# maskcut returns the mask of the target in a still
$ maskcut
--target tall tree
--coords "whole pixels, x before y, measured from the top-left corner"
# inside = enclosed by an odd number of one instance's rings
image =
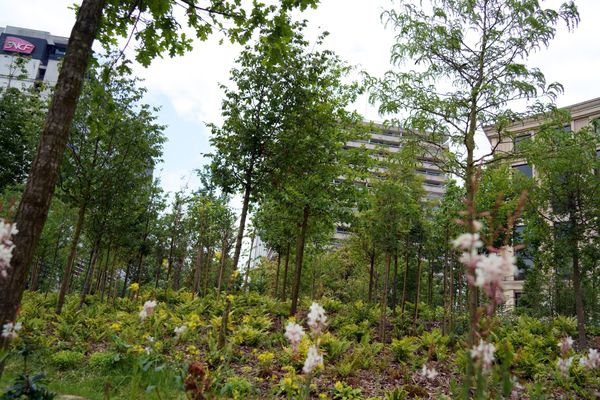
[[[587,344],[585,329],[586,321],[582,289],[582,283],[589,274],[583,273],[583,261],[585,257],[586,249],[594,246],[594,241],[597,237],[598,219],[600,215],[600,208],[597,200],[600,193],[600,179],[597,172],[600,168],[597,149],[600,144],[600,135],[596,130],[586,127],[574,133],[563,129],[565,119],[559,119],[543,126],[531,142],[526,145],[524,151],[528,162],[536,169],[536,186],[533,191],[538,214],[552,227],[554,241],[547,246],[553,251],[553,261],[557,268],[568,271],[567,276],[572,277],[579,342],[584,348]],[[554,279],[562,279],[559,275]]]
[[[15,219],[20,231],[14,238],[16,249],[13,255],[11,276],[0,283],[0,324],[14,320],[21,300],[30,263],[47,215],[57,179],[59,167],[69,135],[69,131],[96,36],[100,33],[100,37],[105,44],[114,43],[116,36],[134,35],[142,43],[137,48],[137,60],[147,66],[153,58],[167,51],[172,57],[191,49],[190,39],[180,30],[183,25],[191,25],[200,40],[206,40],[214,29],[224,32],[232,42],[247,42],[257,26],[270,26],[272,34],[264,39],[271,43],[274,54],[284,48],[289,34],[287,12],[296,8],[316,7],[317,0],[282,0],[278,6],[255,2],[250,13],[237,0],[231,1],[211,0],[207,7],[200,6],[195,0],[161,0],[157,1],[135,0],[84,0],[77,11],[77,18],[69,39],[69,44],[56,85],[56,89],[40,137],[38,148]],[[186,9],[187,24],[181,24],[175,18],[178,8]],[[225,21],[234,23],[226,26]]]
[[[387,114],[409,113],[401,125],[411,130],[432,148],[443,149],[447,138],[463,151],[450,159],[445,167],[464,179],[466,188],[466,202],[473,205],[476,185],[474,181],[477,164],[489,155],[475,158],[475,134],[486,126],[495,126],[499,144],[507,135],[507,124],[523,116],[511,110],[511,105],[517,101],[531,101],[543,98],[553,99],[563,88],[557,83],[548,84],[540,69],[527,67],[524,62],[532,51],[548,46],[556,33],[557,25],[562,19],[570,29],[580,20],[573,0],[563,3],[558,10],[543,7],[538,0],[431,0],[424,6],[406,0],[400,2],[400,9],[383,12],[383,18],[397,31],[396,42],[392,47],[391,60],[397,67],[409,62],[409,68],[416,66],[417,70],[391,70],[382,79],[368,78],[371,89],[371,100],[380,104],[380,112]],[[471,285],[470,312],[474,317],[477,312],[477,289]],[[546,106],[537,100],[528,112],[538,112]]]

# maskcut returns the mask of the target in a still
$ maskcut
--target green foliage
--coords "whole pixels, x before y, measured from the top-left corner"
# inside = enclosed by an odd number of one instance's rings
[[[227,379],[220,391],[221,396],[232,399],[239,400],[247,398],[252,392],[253,388],[252,384],[247,379],[240,377],[235,376]]]
[[[418,338],[409,336],[401,339],[393,339],[391,345],[391,350],[393,353],[395,358],[398,362],[407,363],[413,360],[414,356],[421,346],[420,342]]]
[[[110,371],[114,369],[119,363],[123,359],[121,354],[109,351],[103,351],[101,352],[95,352],[90,355],[88,362],[91,368],[98,369],[104,371]]]
[[[338,381],[334,384],[333,391],[333,399],[340,400],[358,400],[363,399],[360,389],[353,388],[345,382]]]
[[[19,399],[40,400],[50,400],[54,399],[56,395],[45,388],[44,374],[39,374],[32,376],[25,374],[20,374],[15,380],[12,386],[8,387],[4,393],[0,395],[0,400],[15,400]]]
[[[67,350],[62,350],[52,355],[50,360],[53,365],[60,369],[71,369],[77,367],[84,359],[84,355],[79,352]]]

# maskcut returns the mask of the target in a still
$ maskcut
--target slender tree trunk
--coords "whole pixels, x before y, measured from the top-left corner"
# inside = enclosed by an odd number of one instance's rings
[[[370,256],[370,260],[369,279],[368,300],[368,303],[372,303],[373,299],[374,276],[375,255],[375,252],[373,251]]]
[[[287,289],[288,271],[290,252],[290,248],[291,246],[288,242],[286,252],[286,257],[284,267],[284,272],[282,290],[282,295],[281,299],[285,302],[287,299]]]
[[[77,308],[81,309],[85,301],[86,295],[88,294],[91,284],[94,273],[94,271],[100,249],[100,240],[98,239],[95,243],[91,254],[90,261],[88,265],[87,271],[81,293],[79,307]]]
[[[300,234],[297,239],[296,244],[296,258],[295,273],[293,285],[292,296],[292,302],[291,306],[290,315],[295,315],[297,311],[299,291],[300,287],[301,279],[301,275],[303,259],[305,243],[307,227],[308,226],[309,210],[308,206],[305,206],[303,212],[303,217],[302,222],[300,226]]]
[[[398,253],[396,250],[394,257],[394,270],[392,284],[393,284],[392,288],[391,307],[392,311],[392,315],[395,316],[396,314],[397,299],[398,285]]]
[[[183,266],[183,262],[184,260],[183,256],[179,256],[175,264],[173,274],[173,284],[172,286],[175,291],[179,290],[181,286],[181,274]]]
[[[213,254],[214,256],[214,251],[212,247],[209,247],[207,250],[205,259],[204,264],[205,265],[204,272],[204,283],[203,294],[205,295],[208,293],[209,279],[210,272],[212,264]]]
[[[128,285],[127,286],[131,268],[132,260],[130,259],[127,264],[126,272],[125,275],[122,289],[121,293],[121,297],[123,297],[125,296]]]
[[[280,273],[281,259],[281,254],[279,250],[277,253],[277,262],[276,273],[275,282],[274,293],[273,297],[277,299],[278,291],[279,277]]]
[[[62,64],[55,90],[41,135],[36,155],[32,163],[28,179],[15,218],[19,232],[13,239],[15,246],[8,278],[0,280],[0,325],[15,320],[25,286],[31,261],[48,214],[49,207],[57,180],[59,167],[67,141],[77,101],[80,94],[83,80],[92,52],[92,44],[96,35],[100,22],[105,0],[84,0],[79,8],[76,21],[70,36],[68,49]],[[0,348],[6,348],[8,341],[0,337]]]
[[[449,305],[449,301],[448,296],[449,296],[448,289],[448,252],[447,247],[444,253],[443,270],[443,297],[444,311],[443,332],[444,335],[448,334]]]
[[[157,262],[158,260],[157,267],[155,277],[155,290],[158,290],[158,287],[160,279],[163,262],[162,255],[162,253],[160,257],[157,257]]]
[[[105,261],[104,266],[102,269],[103,273],[101,279],[99,283],[99,289],[96,291],[100,291],[101,295],[101,300],[102,302],[104,298],[104,294],[110,270],[110,258],[112,246],[113,245],[110,241],[107,247],[107,253]],[[113,258],[114,260],[114,255]]]
[[[251,237],[251,241],[248,259],[245,277],[244,286],[246,292],[250,291],[249,290],[248,283],[249,285],[249,275],[251,264],[252,258],[252,254],[255,238],[255,234],[253,233]]]
[[[429,257],[428,264],[429,268],[428,279],[428,286],[427,303],[430,308],[432,306],[433,298],[433,260]]]
[[[244,194],[242,208],[241,212],[239,226],[236,241],[233,259],[233,270],[236,271],[240,256],[243,238],[245,226],[249,205],[252,186],[249,180],[252,173],[252,167],[249,172],[246,174],[247,178],[246,183],[244,189]]]
[[[575,239],[573,246],[573,282],[575,298],[575,304],[577,320],[577,324],[579,343],[580,348],[584,349],[587,348],[587,340],[585,330],[585,320],[583,299],[581,287],[580,256],[579,255],[578,243]]]
[[[199,293],[200,289],[200,281],[202,269],[202,261],[204,253],[202,244],[198,243],[197,253],[194,272],[193,293],[194,295]]]
[[[421,260],[422,245],[420,242],[417,253],[417,274],[416,283],[417,283],[415,303],[415,308],[413,320],[413,325],[416,329],[416,322],[418,317],[418,313],[420,298],[421,281],[422,269],[422,258]]]
[[[401,316],[405,315],[404,314],[405,305],[406,299],[407,286],[409,267],[409,258],[408,243],[407,245],[407,249],[405,255],[406,259],[405,260],[405,267],[403,277],[403,287],[402,291],[401,308]]]
[[[227,257],[227,252],[228,254],[230,244],[228,242],[229,232],[229,228],[224,230],[221,247],[221,256],[219,264],[218,278],[216,288],[217,286],[217,295],[219,295],[222,287]]]
[[[380,329],[379,335],[381,343],[385,343],[386,339],[387,312],[388,285],[390,271],[391,259],[391,254],[386,251],[385,258],[385,267],[384,276],[383,289],[381,297],[381,304]]]
[[[70,252],[62,280],[56,307],[56,313],[58,314],[62,313],[62,309],[67,292],[71,282],[72,271],[76,256],[77,248],[85,217],[86,206],[84,203],[79,209],[78,217],[75,228],[74,234],[71,243]]]

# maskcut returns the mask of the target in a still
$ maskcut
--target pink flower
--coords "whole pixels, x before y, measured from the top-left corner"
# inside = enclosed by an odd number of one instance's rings
[[[155,301],[146,301],[143,306],[143,308],[140,312],[139,315],[142,321],[146,318],[152,315],[157,304],[157,302]]]
[[[305,334],[303,328],[299,325],[293,322],[288,322],[284,336],[288,339],[291,345],[294,352],[298,352],[298,347],[302,339]]]
[[[15,323],[11,322],[7,322],[9,323],[4,324],[2,329],[2,333],[1,336],[9,340],[12,340],[17,338],[18,337],[18,333],[22,328],[22,323],[20,322]]]
[[[310,328],[313,335],[317,336],[321,334],[324,329],[326,325],[326,320],[327,320],[324,309],[317,303],[313,302],[310,308],[310,311],[308,315],[308,325]]]
[[[600,368],[600,355],[596,349],[589,349],[589,352],[587,357],[582,357],[581,360],[581,364],[584,368],[591,369]]]
[[[429,368],[424,364],[421,370],[421,375],[425,378],[429,380],[433,380],[434,379],[438,376],[438,372],[433,368]]]
[[[569,370],[573,360],[573,356],[568,358],[559,358],[557,362],[557,366],[561,374],[566,378],[569,374]]]
[[[571,351],[574,342],[572,338],[569,336],[564,338],[560,341],[558,345],[560,349],[561,355],[566,356],[569,351],[570,349]]]
[[[473,360],[481,362],[481,366],[484,373],[490,370],[494,359],[495,346],[493,344],[485,342],[484,340],[481,340],[479,344],[471,349],[470,352],[471,357]]]
[[[303,371],[305,374],[309,374],[315,370],[318,367],[323,365],[323,356],[319,352],[315,345],[309,347],[306,360],[303,367]]]
[[[6,223],[4,219],[0,218],[0,278],[6,278],[8,275],[8,271],[12,257],[12,253],[15,247],[12,241],[12,236],[18,233],[18,231],[16,227],[16,223]]]
[[[455,248],[459,248],[465,250],[469,250],[483,247],[483,243],[480,239],[479,233],[462,233],[458,238],[454,239],[452,243]]]

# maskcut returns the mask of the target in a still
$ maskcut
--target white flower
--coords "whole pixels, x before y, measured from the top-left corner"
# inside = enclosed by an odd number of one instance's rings
[[[474,230],[477,232],[481,230],[483,228],[483,224],[480,221],[474,220],[472,222]]]
[[[566,355],[571,348],[572,350],[572,347],[574,342],[573,338],[569,336],[564,338],[559,342],[558,346],[562,355]]]
[[[570,358],[559,358],[557,362],[557,365],[560,372],[565,377],[569,375],[569,369],[572,363],[573,359],[573,357],[568,357]]]
[[[12,322],[9,322],[5,324],[4,323],[1,336],[9,340],[12,340],[17,338],[18,337],[18,333],[22,328],[22,324],[21,322],[17,322],[16,324]]]
[[[326,319],[325,310],[317,303],[313,302],[310,308],[310,311],[308,315],[308,321],[307,323],[310,328],[313,335],[320,335],[325,327],[327,318]]]
[[[436,378],[438,374],[438,372],[433,368],[429,368],[425,365],[424,364],[421,370],[421,375],[425,378],[429,380],[432,380]]]
[[[157,304],[156,301],[146,301],[143,306],[143,308],[140,312],[139,315],[142,320],[152,315]]]
[[[288,322],[284,336],[289,340],[291,345],[294,352],[298,352],[298,347],[305,333],[304,332],[303,327],[293,322]]]
[[[149,343],[152,343],[156,340],[151,336],[147,336],[146,339]]]
[[[513,254],[512,249],[508,247],[504,247],[497,253],[492,253],[485,255],[481,255],[476,264],[475,275],[475,286],[484,288],[488,297],[493,298],[499,303],[503,302],[502,289],[500,286],[505,277],[514,275],[516,259]]]
[[[175,336],[179,336],[187,331],[187,326],[185,325],[184,325],[174,328],[174,333],[177,335]]]
[[[303,367],[303,371],[305,374],[309,374],[315,370],[318,367],[323,365],[323,357],[318,351],[317,347],[313,345],[309,347],[306,360]]]
[[[596,349],[589,349],[589,352],[587,357],[582,357],[581,360],[581,365],[584,367],[588,369],[600,368],[600,355]]]
[[[2,219],[0,217],[0,277],[5,278],[8,276],[8,271],[12,257],[12,253],[15,247],[12,241],[12,235],[19,233],[16,227],[16,223],[7,223]]]
[[[476,266],[479,261],[481,257],[478,253],[477,255],[477,249],[473,249],[469,252],[463,252],[459,259],[460,262],[465,265],[472,268]]]
[[[480,239],[479,233],[462,233],[458,238],[454,239],[452,243],[455,248],[460,248],[464,250],[469,250],[475,248],[480,248],[483,246],[483,242]]]
[[[489,371],[494,360],[495,345],[481,340],[479,344],[471,349],[470,352],[471,358],[477,361],[478,359],[481,363],[482,369],[484,372]]]

